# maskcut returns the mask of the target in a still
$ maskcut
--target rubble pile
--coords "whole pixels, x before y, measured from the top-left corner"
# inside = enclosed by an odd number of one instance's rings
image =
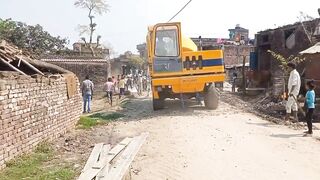
[[[284,101],[280,101],[271,97],[265,97],[265,98],[258,100],[256,104],[254,105],[255,109],[259,110],[259,111],[274,117],[280,118],[281,116],[282,118],[285,113],[285,103]]]
[[[224,93],[221,93],[221,100],[226,103],[232,106],[234,106],[247,112],[252,113],[269,121],[278,124],[282,124],[287,125],[296,129],[304,128],[299,123],[295,123],[290,121],[284,121],[285,107],[285,102],[279,100],[270,96],[264,96],[266,95],[260,96],[255,98],[249,97],[238,96],[234,94],[226,92],[222,92]]]

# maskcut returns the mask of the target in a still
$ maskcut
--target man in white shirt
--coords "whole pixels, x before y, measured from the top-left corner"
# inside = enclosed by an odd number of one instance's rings
[[[290,62],[289,61],[288,66],[290,69],[291,70],[289,79],[288,84],[288,93],[289,95],[288,100],[286,106],[286,120],[288,120],[290,116],[291,112],[293,112],[294,120],[297,121],[298,121],[298,105],[296,101],[299,94],[300,89],[301,85],[301,81],[300,76],[296,69],[296,64],[292,62]]]

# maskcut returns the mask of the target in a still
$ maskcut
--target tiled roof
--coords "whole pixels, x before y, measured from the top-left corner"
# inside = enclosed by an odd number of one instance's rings
[[[110,61],[106,59],[41,59],[42,61],[49,62],[87,62],[102,63],[106,63]]]

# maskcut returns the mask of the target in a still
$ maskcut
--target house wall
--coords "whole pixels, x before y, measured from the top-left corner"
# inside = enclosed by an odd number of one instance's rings
[[[305,79],[307,80],[311,80],[312,78],[315,82],[316,86],[316,93],[317,91],[319,95],[320,93],[320,58],[320,53],[316,53],[318,54],[308,55],[306,55],[305,58],[306,58],[305,65],[306,70],[305,75]]]
[[[271,84],[272,86],[275,97],[282,93],[284,84],[283,85],[283,80],[278,80],[282,78],[279,74],[280,70],[279,64],[280,65],[278,61],[272,57],[268,50],[278,53],[285,57],[294,56],[298,56],[300,52],[312,46],[300,22],[296,24],[289,25],[275,29],[263,31],[256,34],[255,50],[257,53],[258,65],[258,69],[256,73],[263,72],[267,72],[271,74],[270,78],[264,83],[264,87],[269,87]],[[318,19],[312,21],[304,22],[306,29],[311,29],[317,26],[318,20]],[[301,73],[304,68],[303,64],[298,66],[298,71]]]
[[[79,82],[77,78],[74,74],[62,75],[54,75],[47,77],[38,75],[33,78],[29,76],[23,76],[13,72],[0,71],[0,168],[5,167],[5,163],[20,155],[33,150],[38,143],[47,140],[52,140],[74,128],[79,118],[82,111],[82,105],[81,96],[79,90]]]
[[[292,55],[296,56],[302,51],[308,48],[312,45],[309,40],[303,28],[300,23],[294,25],[290,25],[280,28],[272,30],[261,32],[256,35],[256,50],[258,54],[258,64],[259,70],[268,70],[273,71],[278,69],[279,63],[266,51],[270,50],[280,54],[284,56],[284,57],[288,57]],[[311,26],[315,27],[317,23],[312,21],[305,24],[307,27]],[[289,38],[291,34],[292,31],[295,37],[291,37],[294,41],[290,41]],[[286,44],[290,42],[295,44],[291,47]]]
[[[246,63],[248,63],[250,59],[250,53],[253,49],[253,47],[251,46],[241,46],[231,45],[228,45],[224,46],[224,57],[225,65],[227,66],[231,66],[241,64],[243,63],[243,56],[247,57],[246,58]],[[239,54],[239,59],[238,57]]]
[[[55,61],[53,62],[47,61],[50,63],[57,65],[74,73],[75,73],[79,80],[81,82],[85,80],[86,75],[89,75],[95,86],[95,91],[99,92],[103,91],[103,84],[108,81],[107,80],[111,68],[107,62],[89,62],[91,61],[85,62],[73,62],[63,61],[59,62]]]

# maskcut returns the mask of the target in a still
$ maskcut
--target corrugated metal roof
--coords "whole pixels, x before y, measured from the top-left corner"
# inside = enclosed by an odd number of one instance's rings
[[[49,62],[87,62],[91,63],[89,62],[96,63],[106,63],[110,61],[106,59],[41,59],[42,61]]]
[[[300,52],[300,54],[313,54],[320,53],[320,42],[318,42],[318,43],[311,47],[305,50]]]

